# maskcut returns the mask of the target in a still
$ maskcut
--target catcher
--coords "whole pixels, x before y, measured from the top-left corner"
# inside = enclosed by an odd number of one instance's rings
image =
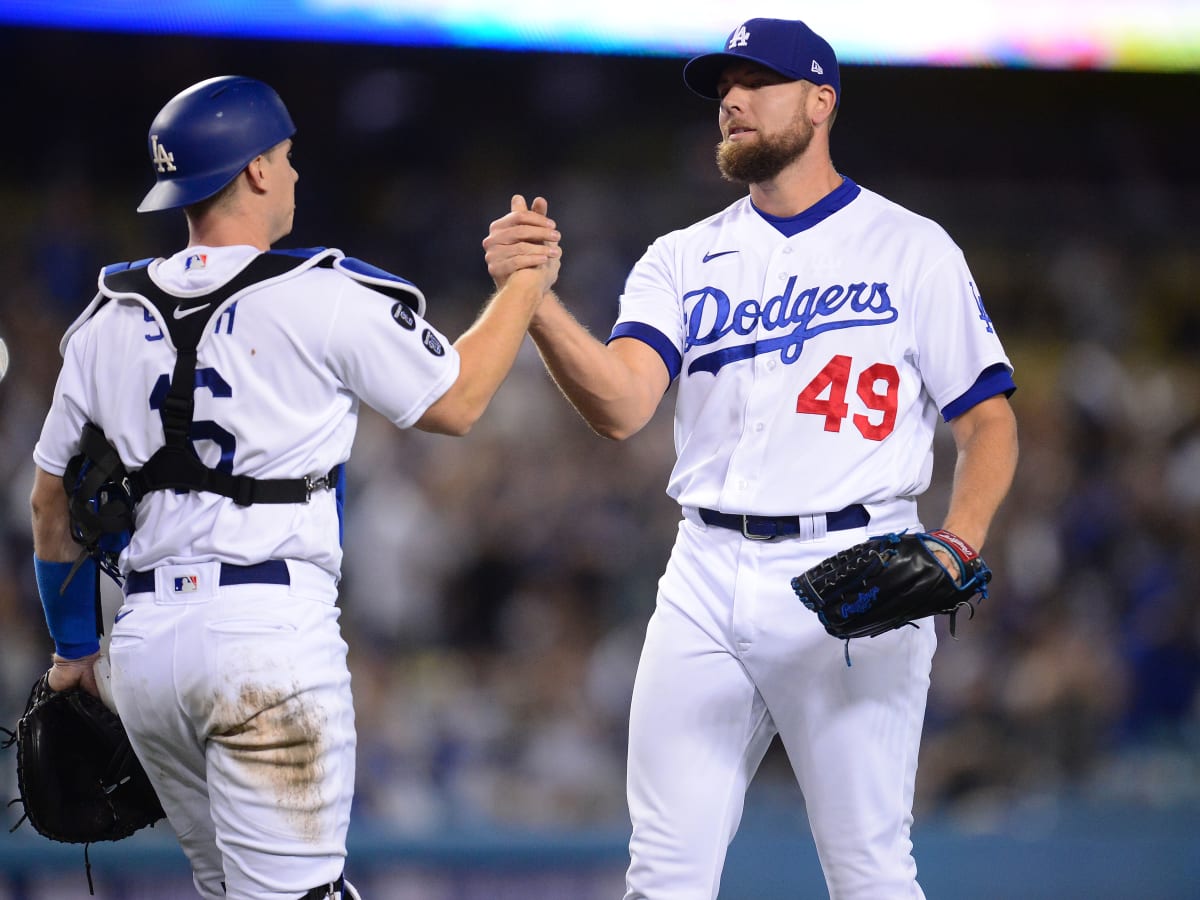
[[[99,571],[117,569],[124,593],[107,648],[114,705],[192,870],[196,892],[205,900],[358,900],[345,872],[357,740],[346,645],[338,622],[344,478],[362,404],[368,404],[398,427],[461,436],[481,417],[517,357],[533,312],[558,275],[557,231],[534,229],[538,242],[456,342],[425,318],[425,296],[413,283],[331,248],[272,250],[293,228],[298,174],[291,161],[295,123],[271,86],[243,76],[218,76],[192,85],[167,102],[150,126],[147,143],[154,182],[138,211],[181,210],[188,227],[188,245],[169,257],[109,265],[100,272],[98,293],[62,341],[63,364],[37,446],[31,503],[37,580],[56,654],[47,687],[96,694],[96,628],[91,595]],[[113,560],[98,538],[130,531],[127,544]]]

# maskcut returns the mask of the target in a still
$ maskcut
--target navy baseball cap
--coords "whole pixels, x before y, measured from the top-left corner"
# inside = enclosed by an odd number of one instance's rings
[[[841,96],[838,62],[832,46],[801,21],[764,18],[746,20],[729,35],[723,51],[694,57],[685,65],[683,75],[686,84],[692,91],[707,99],[719,99],[716,86],[726,65],[738,60],[756,62],[792,80],[804,80],[821,85],[829,85],[835,90],[839,104]]]

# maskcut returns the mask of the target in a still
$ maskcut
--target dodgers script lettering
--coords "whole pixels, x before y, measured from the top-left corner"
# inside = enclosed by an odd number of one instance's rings
[[[688,375],[698,372],[714,373],[727,364],[779,350],[782,362],[790,365],[798,359],[808,338],[831,330],[888,324],[898,319],[898,312],[892,303],[886,282],[839,284],[809,287],[794,295],[797,276],[791,276],[782,293],[763,302],[752,298],[733,305],[725,291],[709,286],[685,294],[683,299],[687,315],[687,339],[685,350],[717,343],[731,334],[749,335],[761,329],[766,332],[787,331],[782,335],[722,348],[696,357],[688,367]]]

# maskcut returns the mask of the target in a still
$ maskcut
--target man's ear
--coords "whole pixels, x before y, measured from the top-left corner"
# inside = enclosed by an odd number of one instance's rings
[[[834,114],[836,110],[837,94],[830,85],[819,85],[809,94],[809,114],[814,125],[818,125],[830,119]]]
[[[244,171],[248,178],[251,187],[258,191],[265,190],[267,180],[264,163],[265,159],[264,154],[260,154],[252,160],[247,165]]]

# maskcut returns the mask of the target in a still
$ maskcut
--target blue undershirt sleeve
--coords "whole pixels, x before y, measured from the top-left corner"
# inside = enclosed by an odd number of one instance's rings
[[[82,562],[68,583],[64,584],[74,565],[70,562],[55,562],[42,560],[34,556],[35,574],[49,632],[55,643],[55,652],[65,659],[77,659],[99,651],[99,643],[96,625],[95,598],[97,571],[96,561],[89,557]]]

